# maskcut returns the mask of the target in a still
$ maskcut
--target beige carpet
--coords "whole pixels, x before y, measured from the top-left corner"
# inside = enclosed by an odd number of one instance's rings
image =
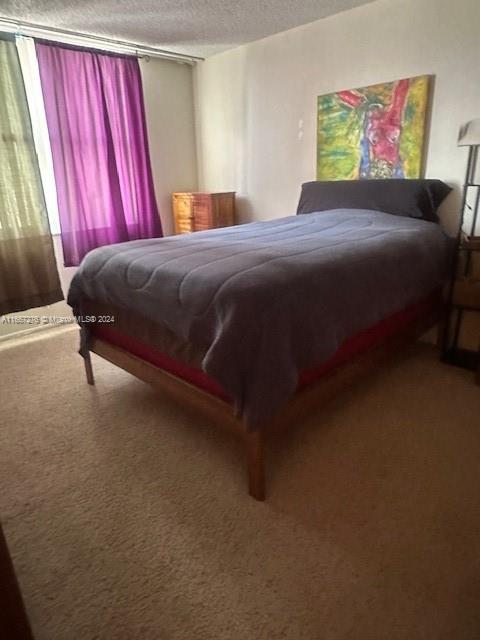
[[[204,421],[108,363],[95,358],[96,388],[85,385],[81,359],[76,353],[76,332],[65,332],[1,351],[0,513],[37,640],[277,640],[478,640],[480,634],[480,391],[470,373],[440,364],[432,347],[419,345],[399,361],[360,382],[276,446],[270,458],[267,503],[258,503],[247,497],[240,446]]]

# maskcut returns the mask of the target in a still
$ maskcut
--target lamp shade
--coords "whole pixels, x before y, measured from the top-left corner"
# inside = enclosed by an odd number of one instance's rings
[[[461,126],[460,129],[458,139],[458,146],[475,146],[480,145],[480,117],[470,121]]]

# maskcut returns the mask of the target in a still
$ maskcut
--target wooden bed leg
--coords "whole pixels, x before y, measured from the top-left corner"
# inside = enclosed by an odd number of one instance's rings
[[[249,495],[259,501],[265,501],[265,484],[264,461],[264,440],[263,436],[259,431],[247,433],[246,440],[248,467],[249,489]]]
[[[84,363],[87,381],[88,384],[93,386],[95,383],[92,365],[90,352],[87,352],[86,356],[84,356]]]

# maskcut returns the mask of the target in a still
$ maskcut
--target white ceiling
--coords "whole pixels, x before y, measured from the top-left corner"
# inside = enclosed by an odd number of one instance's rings
[[[46,26],[72,30],[166,48],[180,52],[206,57],[224,50],[276,33],[367,3],[373,0],[0,0],[0,16],[18,19]]]

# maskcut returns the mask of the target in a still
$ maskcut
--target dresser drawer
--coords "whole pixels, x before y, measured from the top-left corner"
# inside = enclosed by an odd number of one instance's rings
[[[214,227],[212,219],[212,203],[211,196],[199,195],[195,195],[192,200],[193,220],[193,230],[196,231],[208,230]]]
[[[173,208],[176,233],[184,233],[193,231],[193,217],[192,196],[185,194],[173,194]]]
[[[213,225],[216,227],[222,227],[231,226],[235,223],[234,218],[234,214],[235,202],[232,194],[218,194],[213,197],[212,202],[212,213]]]

